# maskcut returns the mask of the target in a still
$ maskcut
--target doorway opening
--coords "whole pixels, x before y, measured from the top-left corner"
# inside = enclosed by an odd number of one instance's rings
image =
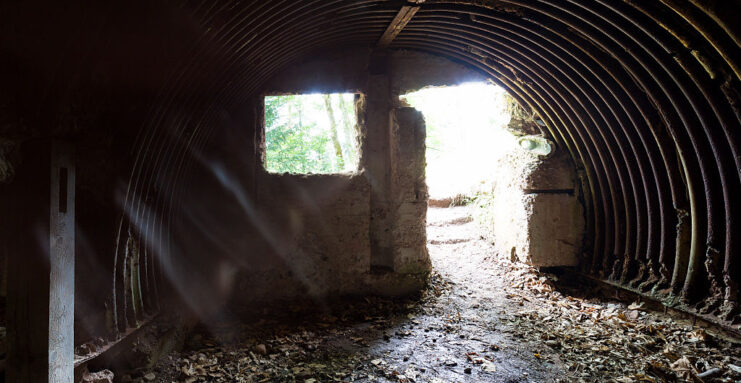
[[[545,122],[536,114],[521,107],[503,88],[487,83],[469,83],[454,87],[428,88],[402,96],[404,100],[424,115],[427,130],[426,177],[429,191],[428,224],[436,222],[446,230],[436,234],[437,228],[427,231],[431,263],[452,257],[434,255],[436,243],[444,244],[462,240],[460,235],[448,238],[460,225],[474,222],[480,236],[492,244],[497,253],[504,254],[511,260],[541,267],[574,266],[578,264],[584,226],[583,210],[579,198],[578,178],[568,153],[557,148],[547,131]],[[451,209],[437,209],[466,206],[457,216]]]
[[[487,82],[472,82],[455,86],[426,88],[401,96],[402,100],[421,112],[425,116],[426,132],[426,177],[430,198],[430,205],[439,207],[463,204],[473,201],[477,196],[484,196],[492,191],[495,165],[505,154],[517,146],[517,139],[505,129],[510,121],[510,106],[513,101],[503,88]]]

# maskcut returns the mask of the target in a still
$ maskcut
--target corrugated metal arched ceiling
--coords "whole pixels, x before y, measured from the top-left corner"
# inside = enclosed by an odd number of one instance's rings
[[[529,0],[427,0],[391,44],[390,49],[415,49],[448,57],[481,70],[505,87],[518,101],[538,114],[557,143],[571,153],[581,175],[586,196],[588,230],[583,271],[657,296],[711,316],[725,324],[739,324],[738,291],[741,274],[739,234],[741,159],[739,155],[741,54],[737,1]],[[233,110],[260,91],[261,85],[285,65],[320,51],[348,46],[374,46],[405,3],[397,1],[343,0],[302,0],[250,1],[194,1],[181,8],[195,20],[202,34],[188,57],[173,73],[142,144],[132,182],[134,192],[144,196],[146,185],[162,174],[181,174],[187,170],[184,152],[205,142],[222,120],[221,106]],[[188,142],[172,146],[161,144],[163,120],[180,127]],[[184,121],[172,116],[174,99],[181,108],[205,111],[196,121]],[[206,101],[185,91],[195,80],[205,85],[199,91],[212,96]]]

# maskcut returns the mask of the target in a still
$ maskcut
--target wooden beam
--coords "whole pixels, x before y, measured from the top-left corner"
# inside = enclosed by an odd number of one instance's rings
[[[404,5],[389,25],[380,39],[377,45],[380,48],[387,48],[399,34],[403,30],[420,8],[419,5],[425,2],[425,0],[411,0],[407,2],[414,5]]]
[[[52,144],[51,165],[50,222],[49,242],[50,240],[49,337],[48,349],[49,357],[49,383],[74,382],[74,341],[75,265],[75,169],[72,145],[66,142],[54,141]]]
[[[37,383],[72,383],[74,379],[74,266],[75,206],[75,171],[71,145],[57,140],[39,140],[25,143],[22,148],[22,164],[16,173],[16,177],[3,193],[10,213],[3,221],[2,230],[12,234],[9,238],[7,322],[8,328],[8,340],[6,380],[10,382]]]

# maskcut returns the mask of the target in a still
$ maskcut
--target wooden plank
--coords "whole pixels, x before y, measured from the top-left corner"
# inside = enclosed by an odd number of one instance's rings
[[[75,170],[72,146],[67,142],[54,141],[52,145],[51,164],[50,225],[49,242],[50,246],[49,331],[48,351],[49,355],[49,383],[71,383],[74,379],[74,323],[75,255]]]
[[[384,48],[388,47],[399,34],[403,30],[420,8],[419,6],[405,5],[401,9],[397,14],[382,36],[377,44],[379,48]]]
[[[24,144],[22,148],[23,163],[16,172],[16,178],[4,193],[3,202],[11,205],[8,217],[4,217],[2,229],[11,233],[8,242],[9,254],[8,302],[7,311],[8,340],[6,380],[10,382],[46,383],[51,382],[74,382],[74,216],[75,177],[71,146],[58,141],[36,140]]]

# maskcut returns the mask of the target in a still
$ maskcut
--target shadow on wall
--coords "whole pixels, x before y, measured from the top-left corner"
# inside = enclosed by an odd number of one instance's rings
[[[120,255],[138,253],[157,258],[162,267],[155,273],[163,291],[171,288],[179,300],[163,299],[181,303],[203,319],[223,312],[225,303],[233,307],[267,301],[310,298],[320,303],[327,298],[358,294],[401,295],[415,294],[424,286],[430,265],[426,250],[425,227],[427,192],[424,183],[424,120],[418,112],[398,105],[398,94],[431,85],[453,85],[461,82],[485,79],[462,65],[434,56],[402,51],[387,57],[386,73],[369,74],[370,50],[362,49],[329,54],[285,69],[264,87],[265,94],[294,93],[309,90],[362,93],[366,103],[359,113],[362,170],[353,174],[303,175],[266,174],[262,165],[262,136],[263,99],[255,96],[240,111],[210,110],[208,124],[219,125],[212,135],[201,137],[203,126],[181,126],[180,120],[162,122],[173,125],[173,132],[163,133],[173,153],[182,148],[186,154],[180,167],[159,169],[158,157],[137,165],[151,168],[151,185],[135,191],[129,204],[120,196],[131,230],[124,224],[119,242]],[[118,279],[116,303],[124,302],[129,289]],[[198,144],[188,144],[193,136],[199,140]],[[426,69],[417,71],[423,61]]]
[[[375,158],[365,154],[361,171],[349,174],[275,174],[266,172],[259,161],[244,153],[251,140],[237,129],[210,143],[208,150],[194,156],[199,161],[191,173],[181,205],[182,213],[172,231],[177,247],[163,265],[168,278],[184,301],[202,319],[220,313],[223,305],[231,302],[233,308],[264,302],[308,298],[320,304],[326,299],[350,295],[387,295],[402,296],[416,293],[424,286],[430,266],[426,249],[425,224],[427,197],[424,181],[424,122],[420,113],[410,107],[389,110],[391,125],[384,128],[390,131],[389,163],[384,162],[390,187],[384,195],[383,212],[388,220],[383,234],[388,236],[390,263],[383,273],[375,273],[373,267],[372,186],[367,168]]]

